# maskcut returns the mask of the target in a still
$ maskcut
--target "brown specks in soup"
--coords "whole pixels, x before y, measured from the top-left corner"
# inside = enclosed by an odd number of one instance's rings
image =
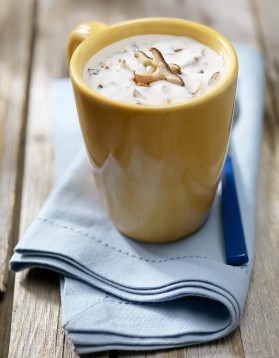
[[[226,65],[221,57],[209,47],[190,38],[179,36],[150,34],[130,37],[112,44],[93,55],[86,65],[83,72],[83,78],[86,84],[94,90],[104,96],[117,101],[145,105],[171,104],[190,100],[212,89],[221,82],[226,70]],[[152,76],[140,87],[135,78],[135,73],[141,79],[145,75]],[[137,53],[145,53],[139,57],[149,58],[151,62],[146,64],[136,56]],[[155,58],[160,59],[159,52],[164,60],[159,63]],[[171,78],[177,80],[170,81]],[[165,61],[166,65],[162,65]]]
[[[214,73],[211,77],[208,82],[209,85],[211,86],[216,84],[220,78],[220,72],[218,71]]]
[[[89,75],[89,76],[94,75],[98,75],[100,71],[97,69],[88,68],[87,70]]]

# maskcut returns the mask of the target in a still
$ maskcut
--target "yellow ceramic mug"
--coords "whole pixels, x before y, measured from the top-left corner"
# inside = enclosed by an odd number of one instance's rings
[[[214,30],[200,24],[180,19],[166,18],[144,18],[124,22],[109,26],[102,23],[89,22],[77,26],[69,36],[68,55],[70,60],[70,71],[80,123],[88,153],[91,160],[95,180],[101,197],[114,224],[121,232],[134,239],[151,242],[169,242],[186,236],[198,229],[205,221],[214,198],[227,149],[231,126],[238,67],[236,54],[228,40]],[[100,95],[86,85],[82,76],[83,70],[90,57],[105,46],[127,37],[143,34],[164,34],[188,36],[210,47],[225,59],[226,73],[223,79],[210,91],[186,102],[164,105],[141,106],[115,101]]]

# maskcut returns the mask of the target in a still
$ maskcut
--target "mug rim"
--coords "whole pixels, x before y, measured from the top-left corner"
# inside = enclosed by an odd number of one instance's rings
[[[237,77],[238,69],[238,59],[234,48],[227,38],[215,30],[207,26],[194,21],[177,18],[165,17],[145,17],[119,22],[108,26],[92,36],[84,40],[75,50],[70,61],[69,70],[71,79],[72,79],[83,94],[91,99],[92,98],[106,106],[124,110],[149,111],[154,111],[179,110],[185,107],[191,107],[200,105],[200,103],[208,101],[224,91]],[[161,22],[168,26],[175,26],[179,25],[201,31],[205,33],[209,33],[209,36],[215,37],[217,42],[221,43],[230,55],[230,61],[224,76],[220,82],[215,87],[199,96],[187,100],[169,104],[143,105],[140,106],[136,104],[115,100],[100,94],[86,84],[79,70],[79,60],[85,51],[88,44],[95,40],[97,36],[105,36],[106,33],[120,27],[137,25],[141,23],[148,23],[157,23]],[[123,38],[128,38],[129,36]]]

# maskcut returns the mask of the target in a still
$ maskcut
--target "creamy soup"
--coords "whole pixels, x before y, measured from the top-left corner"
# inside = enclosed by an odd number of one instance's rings
[[[226,71],[226,66],[223,58],[210,48],[190,38],[179,36],[150,34],[130,37],[112,44],[106,47],[92,56],[86,65],[83,72],[83,79],[87,85],[100,94],[111,99],[123,102],[141,105],[147,105],[170,104],[190,100],[210,90],[222,80]]]

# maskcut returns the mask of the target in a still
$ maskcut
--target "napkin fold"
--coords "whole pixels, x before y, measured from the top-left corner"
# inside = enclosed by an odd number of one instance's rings
[[[54,136],[57,176],[56,185],[39,214],[17,245],[10,262],[11,270],[18,271],[32,267],[44,267],[61,273],[62,324],[72,340],[78,354],[112,349],[133,350],[162,349],[204,342],[222,337],[236,328],[240,321],[246,299],[253,262],[256,188],[262,127],[264,69],[263,62],[259,54],[244,46],[236,46],[240,67],[237,95],[240,107],[240,114],[232,131],[231,148],[239,200],[249,258],[249,262],[241,267],[226,266],[220,205],[221,188],[219,188],[208,221],[198,232],[177,242],[161,245],[136,242],[125,237],[115,229],[98,202],[89,162],[83,149],[70,82],[66,80],[57,81],[54,86]]]

